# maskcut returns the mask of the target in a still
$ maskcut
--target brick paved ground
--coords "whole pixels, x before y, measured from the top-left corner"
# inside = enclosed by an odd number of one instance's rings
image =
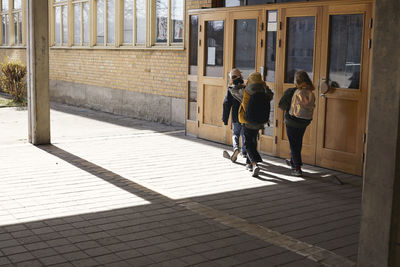
[[[181,128],[169,126],[67,106],[54,105],[51,113],[52,145],[34,147],[27,142],[27,111],[0,107],[0,265],[21,266],[269,266],[354,266],[356,261],[360,218],[361,178],[305,165],[305,178],[288,177],[289,171],[282,159],[265,156],[260,179],[254,179],[244,167],[244,159],[235,165],[222,157],[222,152],[227,146],[185,136]],[[339,177],[345,185],[338,185],[333,176]]]

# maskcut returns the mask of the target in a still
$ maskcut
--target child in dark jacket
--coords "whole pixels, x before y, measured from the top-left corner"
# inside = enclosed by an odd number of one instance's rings
[[[246,152],[244,144],[244,126],[239,123],[238,116],[238,112],[242,99],[243,95],[244,83],[241,72],[236,68],[231,70],[229,75],[230,79],[228,88],[223,104],[223,115],[222,120],[224,125],[228,125],[228,119],[231,112],[232,118],[232,127],[233,125],[232,133],[233,153],[231,157],[232,162],[236,162],[239,153],[241,152],[244,157],[246,157]],[[242,141],[242,147],[240,152],[239,141],[240,136]]]

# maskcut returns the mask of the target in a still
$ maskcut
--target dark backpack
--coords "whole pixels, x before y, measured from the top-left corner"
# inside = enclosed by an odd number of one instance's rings
[[[256,92],[250,96],[245,112],[245,120],[250,123],[259,124],[264,124],[268,122],[270,113],[270,102],[271,100],[269,96],[264,92]]]

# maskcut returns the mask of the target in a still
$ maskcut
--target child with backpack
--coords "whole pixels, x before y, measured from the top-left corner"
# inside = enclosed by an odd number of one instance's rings
[[[241,154],[246,157],[246,150],[244,144],[244,126],[239,122],[238,117],[238,113],[239,107],[242,101],[244,87],[244,83],[242,75],[240,69],[235,68],[230,71],[229,75],[230,77],[228,89],[223,103],[223,115],[222,120],[224,125],[228,125],[228,119],[231,112],[232,118],[232,127],[233,125],[232,134],[233,153],[231,157],[230,157],[232,162],[236,162],[239,152],[239,139],[241,136],[242,142]]]
[[[301,154],[303,137],[307,126],[311,123],[315,106],[315,97],[313,91],[315,89],[308,75],[305,71],[296,71],[294,78],[296,87],[287,89],[279,102],[279,108],[285,111],[284,116],[284,121],[286,125],[286,130],[289,141],[291,154],[291,159],[286,159],[286,164],[291,167],[291,174],[298,177],[302,176],[302,172],[301,168],[302,164]]]
[[[239,122],[244,124],[245,147],[247,151],[246,168],[251,171],[253,177],[258,177],[260,169],[257,162],[262,162],[262,159],[257,150],[257,142],[259,130],[264,128],[264,125],[269,121],[270,103],[273,97],[273,93],[264,82],[260,73],[255,72],[250,74],[248,78],[246,87],[243,93],[243,99],[239,111]]]

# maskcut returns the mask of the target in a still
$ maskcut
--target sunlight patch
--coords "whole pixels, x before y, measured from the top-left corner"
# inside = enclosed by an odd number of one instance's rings
[[[54,218],[112,210],[150,204],[150,202],[136,195],[72,165],[37,148],[24,146],[23,149],[15,146],[13,150],[23,150],[17,162],[0,152],[0,161],[6,165],[7,169],[1,173],[0,186],[0,226]],[[25,163],[21,169],[20,161]]]

